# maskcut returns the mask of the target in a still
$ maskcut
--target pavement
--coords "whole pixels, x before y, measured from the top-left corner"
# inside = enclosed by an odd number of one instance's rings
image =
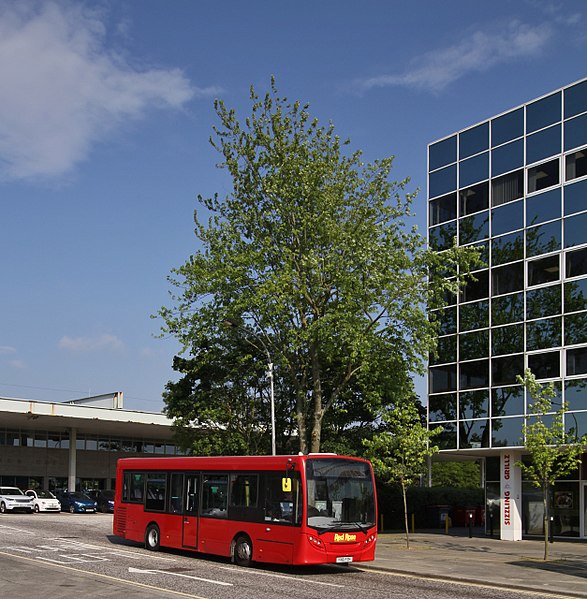
[[[487,535],[480,529],[473,530],[452,528],[447,534],[443,531],[414,532],[409,535],[410,549],[406,548],[405,533],[378,533],[375,562],[356,564],[361,568],[385,571],[392,573],[433,579],[526,591],[532,594],[587,598],[587,540],[555,540],[549,544],[549,559],[544,561],[544,539],[505,541]]]

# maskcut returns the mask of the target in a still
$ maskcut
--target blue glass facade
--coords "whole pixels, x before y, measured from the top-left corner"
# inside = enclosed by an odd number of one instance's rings
[[[569,86],[428,145],[428,238],[431,247],[440,252],[450,247],[455,237],[460,245],[482,246],[487,265],[477,271],[460,295],[449,300],[445,308],[434,313],[442,323],[437,355],[431,357],[429,368],[428,417],[430,427],[443,426],[439,444],[443,450],[499,449],[522,446],[522,426],[529,399],[515,380],[529,366],[540,381],[553,381],[570,407],[565,426],[581,435],[587,433],[587,79]]]

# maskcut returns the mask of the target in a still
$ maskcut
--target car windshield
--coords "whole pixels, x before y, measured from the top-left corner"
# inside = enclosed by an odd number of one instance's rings
[[[46,490],[38,490],[36,491],[38,498],[49,499],[55,499],[55,496],[50,492]]]
[[[375,525],[375,497],[373,480],[369,463],[334,457],[332,458],[309,459],[306,464],[307,494],[307,524],[322,531],[345,530],[361,530],[365,532]]]
[[[72,492],[68,494],[70,498],[77,500],[91,500],[88,496],[83,493],[79,492]]]
[[[19,488],[3,487],[5,488],[0,488],[0,494],[3,495],[24,495],[24,494]]]

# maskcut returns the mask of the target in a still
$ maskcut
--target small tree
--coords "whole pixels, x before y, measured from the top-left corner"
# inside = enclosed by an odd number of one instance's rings
[[[529,407],[523,427],[524,444],[531,457],[531,462],[528,464],[521,462],[517,464],[527,476],[534,486],[542,489],[544,510],[543,520],[544,538],[544,560],[548,560],[549,516],[549,501],[550,491],[556,480],[569,473],[580,465],[583,446],[587,444],[587,436],[579,437],[576,429],[565,429],[564,416],[568,409],[568,403],[562,402],[559,410],[553,411],[553,399],[556,395],[553,384],[540,385],[530,369],[526,369],[523,378],[518,376],[518,381],[523,384],[534,401]]]
[[[438,451],[438,447],[431,445],[432,438],[441,432],[440,428],[429,430],[424,426],[416,406],[413,402],[407,401],[382,414],[382,420],[387,426],[387,430],[374,436],[373,439],[363,441],[376,473],[382,482],[394,482],[400,485],[403,498],[406,547],[409,550],[409,534],[407,500],[407,488],[418,480],[425,470],[426,459]]]

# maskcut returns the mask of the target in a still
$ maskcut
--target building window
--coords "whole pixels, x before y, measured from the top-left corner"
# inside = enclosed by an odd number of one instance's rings
[[[429,178],[429,191],[430,197],[434,197],[444,195],[456,190],[457,172],[456,165],[453,165],[434,172],[430,173]]]
[[[431,248],[435,251],[442,251],[450,248],[454,245],[457,232],[456,221],[452,221],[429,229],[429,243]]]
[[[556,255],[528,262],[528,286],[533,286],[556,281],[560,279],[560,264],[559,255]]]
[[[587,210],[587,180],[583,180],[572,184],[564,186],[564,214],[567,215]]]
[[[583,343],[587,343],[587,312],[581,312],[565,316],[565,345],[574,345]]]
[[[434,170],[455,162],[456,162],[456,154],[457,140],[456,136],[452,136],[452,137],[430,145],[429,150],[429,169]]]
[[[468,389],[489,386],[489,360],[477,360],[473,362],[464,362],[459,364],[460,373],[459,380],[460,389]]]
[[[524,144],[522,139],[504,145],[492,150],[491,155],[491,170],[492,178],[513,170],[524,166]]]
[[[457,368],[455,363],[451,365],[439,366],[430,368],[429,373],[429,393],[439,393],[456,390],[456,372]]]
[[[559,184],[560,180],[559,173],[559,160],[556,159],[528,169],[528,193],[532,193]]]
[[[587,273],[587,248],[583,248],[575,251],[570,251],[566,253],[566,277],[569,278],[586,275]]]
[[[468,244],[485,239],[489,236],[489,215],[488,211],[486,211],[462,218],[459,221],[459,244],[462,245]]]
[[[488,330],[481,330],[459,335],[459,360],[471,360],[486,357],[489,355],[489,337]]]
[[[560,285],[556,285],[530,290],[526,294],[526,315],[528,319],[542,318],[548,316],[556,315],[561,313],[561,289]]]
[[[587,81],[584,81],[566,89],[564,92],[564,118],[566,119],[587,111]]]
[[[524,300],[523,293],[516,293],[516,294],[493,298],[491,307],[492,321],[492,325],[500,325],[513,323],[522,321],[524,318]]]
[[[489,204],[489,186],[488,182],[485,182],[459,190],[460,208],[460,215],[463,216],[477,212],[488,208]]]
[[[483,300],[475,303],[462,304],[459,308],[459,328],[461,332],[475,329],[484,328],[489,326],[489,304],[487,300]]]
[[[489,152],[484,153],[460,162],[459,165],[459,185],[464,187],[489,178]]]
[[[429,426],[431,431],[439,427],[441,428],[441,433],[434,437],[435,444],[442,450],[451,449],[456,449],[457,444],[456,423],[452,422]]]
[[[561,124],[543,130],[527,137],[526,142],[526,163],[531,164],[543,160],[555,154],[560,154],[561,150]]]
[[[459,158],[463,159],[481,152],[488,149],[489,141],[489,123],[486,122],[462,132],[459,135]]]
[[[456,197],[456,193],[452,193],[440,198],[430,201],[429,205],[430,221],[430,225],[436,225],[451,220],[456,219],[457,206]]]
[[[524,205],[522,201],[517,201],[491,210],[491,232],[492,236],[496,236],[523,228],[524,210]]]
[[[565,313],[587,310],[587,278],[566,282],[564,285],[564,307]]]
[[[565,400],[570,410],[587,410],[587,379],[582,378],[566,382],[565,387]],[[579,349],[567,351],[567,375],[578,374],[583,374],[587,372],[587,348],[577,348]],[[569,361],[569,351],[576,352]]]
[[[489,447],[489,422],[486,420],[472,420],[467,421],[459,421],[459,448],[474,448]]]
[[[469,276],[465,285],[461,291],[461,302],[466,302],[473,301],[488,297],[489,293],[488,286],[488,270],[476,272]]]
[[[500,386],[517,383],[517,376],[522,376],[524,371],[524,357],[522,353],[518,355],[496,358],[492,358],[492,385],[496,386]]]
[[[561,188],[556,188],[527,198],[526,203],[526,220],[527,226],[536,225],[548,221],[559,219],[561,215]]]
[[[523,418],[500,418],[500,419],[491,419],[492,435],[492,447],[500,447],[519,446],[523,445],[522,434],[522,427],[524,420]]]
[[[522,136],[524,132],[524,108],[517,109],[495,118],[491,122],[491,137],[492,147],[496,146],[511,140]]]
[[[524,194],[523,171],[520,170],[515,172],[493,179],[491,183],[492,193],[492,206],[498,206],[522,198]]]
[[[526,132],[531,133],[555,123],[561,120],[561,110],[562,106],[561,99],[561,92],[557,92],[530,104],[526,105]]]
[[[567,376],[579,375],[580,374],[587,374],[587,347],[568,349],[566,352],[566,360]],[[581,388],[583,399],[581,407],[577,406],[573,409],[587,409],[586,379],[582,379],[581,384]],[[566,398],[569,402],[568,392],[567,392]],[[575,392],[578,384],[576,384],[574,388]]]
[[[486,389],[481,390],[462,392],[459,395],[459,419],[473,419],[487,417],[489,414],[489,391]]]
[[[572,154],[567,155],[565,160],[566,166],[565,176],[567,181],[587,175],[587,149],[583,149]]]
[[[492,396],[491,415],[494,417],[501,416],[524,415],[524,388],[520,386],[510,386],[506,387],[494,388],[492,391]]]
[[[524,235],[523,231],[520,231],[498,237],[492,239],[491,244],[492,251],[491,258],[491,262],[493,266],[501,265],[511,262],[520,260],[524,258]]]
[[[532,354],[528,355],[528,368],[532,370],[537,379],[545,379],[556,378],[560,376],[560,354],[559,350],[554,352],[542,352],[538,354]]]
[[[561,220],[557,220],[552,222],[528,228],[526,231],[526,256],[530,257],[561,250]]]
[[[587,213],[583,213],[578,215],[567,218],[564,221],[564,232],[565,246],[566,248],[584,244],[587,240],[586,232],[587,230]]]
[[[431,395],[428,400],[429,412],[429,420],[432,422],[454,420],[456,420],[457,408],[457,398],[456,393],[449,393],[451,394]]]
[[[587,142],[587,114],[568,120],[564,124],[564,150],[566,151],[585,145]]]
[[[456,335],[447,336],[438,338],[436,354],[431,354],[429,359],[430,365],[456,362],[457,358],[457,339]]]
[[[524,348],[524,324],[516,324],[502,327],[497,327],[492,330],[492,338],[491,343],[493,356],[511,354],[523,352]]]
[[[524,285],[524,262],[518,262],[492,269],[492,295],[501,295],[506,294],[523,289]]]
[[[526,347],[527,351],[535,351],[543,349],[547,349],[561,346],[561,318],[557,317],[528,322],[526,325]]]

